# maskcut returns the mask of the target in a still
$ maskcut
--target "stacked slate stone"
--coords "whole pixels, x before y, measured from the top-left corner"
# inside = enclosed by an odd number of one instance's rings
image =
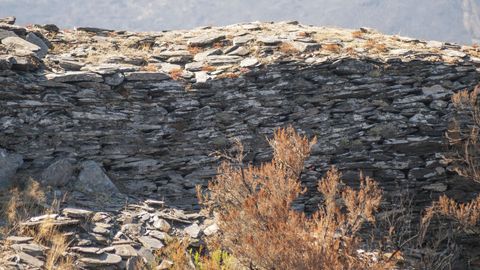
[[[58,214],[50,214],[34,217],[20,224],[23,230],[32,230],[47,222],[59,232],[66,236],[69,246],[66,252],[61,254],[65,258],[70,258],[74,269],[123,269],[132,270],[137,269],[141,265],[157,265],[155,269],[170,269],[173,263],[170,259],[157,257],[156,253],[175,239],[188,239],[190,248],[194,248],[204,244],[202,238],[217,234],[218,228],[214,222],[197,213],[191,214],[186,213],[181,210],[164,208],[161,201],[148,200],[141,204],[128,204],[121,210],[106,212],[99,212],[78,208],[65,208]],[[30,236],[20,235],[12,235],[0,240],[2,246],[0,262],[1,269],[45,269],[50,251],[49,247],[43,245]]]
[[[352,30],[309,26],[294,22],[237,24],[223,27],[204,27],[192,30],[139,33],[85,27],[61,31],[53,25],[15,26],[8,21],[0,23],[0,165],[0,182],[3,188],[30,176],[55,189],[71,191],[79,197],[88,198],[96,194],[121,194],[143,198],[163,199],[170,205],[187,210],[198,209],[194,186],[205,185],[215,174],[219,160],[211,153],[229,150],[234,139],[240,139],[245,145],[247,162],[259,163],[271,159],[271,153],[266,140],[276,128],[291,124],[309,136],[317,136],[318,140],[302,179],[309,192],[298,201],[297,208],[310,211],[316,208],[321,199],[316,192],[316,182],[332,164],[344,172],[346,183],[355,183],[360,170],[378,180],[388,195],[398,195],[405,191],[415,193],[417,201],[422,202],[444,193],[463,198],[474,191],[456,187],[447,178],[450,168],[440,159],[444,149],[444,133],[453,114],[450,96],[456,91],[474,86],[479,78],[480,55],[476,48],[454,44],[383,35],[371,29]]]

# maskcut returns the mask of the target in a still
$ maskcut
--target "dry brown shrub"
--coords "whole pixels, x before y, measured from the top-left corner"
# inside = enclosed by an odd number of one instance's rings
[[[451,164],[456,172],[460,175],[476,182],[480,182],[480,149],[479,144],[480,120],[480,109],[477,102],[480,91],[480,86],[476,86],[473,91],[463,90],[456,93],[452,96],[452,102],[459,115],[459,119],[454,118],[449,128],[446,133],[446,137],[451,148],[449,154],[445,156],[445,161]]]
[[[2,203],[0,218],[7,220],[7,227],[2,229],[9,231],[14,231],[18,229],[20,222],[24,221],[33,215],[41,214],[47,208],[46,201],[46,197],[38,182],[32,179],[29,179],[24,190],[20,190],[19,188],[14,188],[9,192],[8,197],[5,203]]]
[[[471,228],[477,226],[480,220],[480,195],[471,201],[467,203],[458,203],[444,195],[439,198],[439,200],[433,204],[433,211],[442,215],[452,218],[466,228]]]
[[[342,184],[339,171],[333,167],[319,183],[318,189],[324,196],[324,204],[309,218],[303,213],[292,210],[292,202],[304,192],[299,179],[304,166],[304,162],[309,155],[311,147],[316,143],[316,139],[310,140],[298,134],[292,127],[276,130],[273,139],[269,141],[274,153],[272,161],[258,166],[242,164],[243,148],[239,143],[236,157],[223,161],[218,170],[218,176],[209,184],[207,193],[202,195],[199,190],[199,198],[210,210],[217,213],[222,234],[220,238],[223,245],[237,258],[242,259],[245,263],[261,269],[392,269],[396,262],[394,257],[385,258],[380,254],[374,258],[360,255],[357,251],[364,242],[358,232],[366,222],[374,222],[374,213],[379,206],[382,192],[374,181],[368,177],[361,179],[359,189],[355,190]]]
[[[279,51],[286,54],[294,54],[299,52],[292,44],[285,42],[283,42],[279,47]]]

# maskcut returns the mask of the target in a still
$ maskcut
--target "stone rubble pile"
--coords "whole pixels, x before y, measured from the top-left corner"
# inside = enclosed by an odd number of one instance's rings
[[[162,260],[156,252],[162,249],[175,239],[189,239],[191,249],[200,246],[203,237],[213,235],[217,232],[218,228],[214,222],[197,213],[189,213],[173,208],[165,208],[162,201],[148,200],[141,204],[129,204],[124,209],[114,212],[98,212],[77,208],[63,208],[60,214],[49,214],[32,218],[21,224],[23,229],[31,229],[38,228],[42,224],[53,224],[57,230],[67,236],[69,247],[63,256],[71,259],[75,269],[138,269],[141,259],[145,265],[157,265],[156,269],[168,269],[174,263],[167,258]],[[5,251],[0,262],[0,269],[42,269],[46,265],[46,261],[50,248],[40,244],[32,237],[20,235],[13,235],[3,239],[0,243]]]

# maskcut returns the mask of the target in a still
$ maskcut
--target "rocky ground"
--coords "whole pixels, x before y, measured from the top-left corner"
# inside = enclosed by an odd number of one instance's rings
[[[47,220],[60,232],[68,237],[69,249],[60,255],[70,258],[75,269],[141,269],[139,265],[151,265],[156,269],[170,269],[174,263],[168,259],[161,259],[157,252],[176,239],[188,239],[190,249],[198,248],[202,243],[202,238],[215,234],[219,228],[214,222],[197,213],[188,213],[172,208],[165,208],[162,201],[147,200],[143,203],[125,205],[122,209],[99,212],[63,206],[60,213],[33,217],[21,224],[22,229],[34,228],[39,226]],[[2,258],[0,262],[0,269],[44,269],[47,254],[51,248],[35,242],[33,237],[21,235],[12,235],[0,240]],[[142,260],[144,264],[137,261]]]
[[[196,147],[202,147],[201,140],[174,155],[177,145],[165,152],[141,146],[137,140],[125,143],[121,140],[126,134],[104,134],[94,129],[76,133],[63,133],[57,140],[68,139],[69,144],[56,144],[55,137],[42,138],[42,129],[30,128],[38,124],[44,127],[57,126],[45,115],[70,110],[64,95],[41,95],[41,101],[37,100],[37,93],[47,89],[61,89],[82,106],[96,105],[95,109],[68,111],[72,121],[61,118],[63,132],[83,121],[102,121],[112,126],[128,119],[134,122],[136,131],[146,135],[146,143],[176,136],[175,129],[182,133],[195,132],[195,139],[210,138],[214,132],[210,130],[202,131],[193,125],[207,125],[213,117],[221,118],[222,114],[211,110],[223,100],[216,100],[201,109],[198,101],[180,95],[161,101],[163,107],[178,107],[173,117],[165,108],[151,106],[157,119],[161,114],[168,125],[137,121],[137,109],[154,99],[170,93],[196,93],[210,97],[200,90],[222,79],[237,79],[245,75],[265,83],[277,80],[279,86],[286,86],[281,73],[255,74],[265,66],[278,65],[288,68],[293,63],[306,67],[329,68],[338,76],[333,84],[318,71],[312,81],[326,87],[346,83],[346,87],[335,92],[336,102],[304,96],[298,101],[304,109],[298,107],[287,113],[302,115],[299,121],[324,123],[328,117],[314,109],[324,105],[333,111],[332,122],[351,121],[329,134],[341,149],[364,151],[362,144],[373,145],[372,152],[378,154],[373,171],[385,170],[382,179],[421,179],[419,191],[440,193],[447,191],[448,186],[439,180],[446,170],[433,158],[406,160],[405,153],[423,150],[415,146],[430,139],[424,132],[436,140],[444,132],[431,131],[429,126],[446,106],[450,90],[468,86],[475,80],[475,65],[480,64],[479,48],[432,41],[424,41],[398,36],[385,36],[372,29],[349,30],[300,25],[296,22],[239,24],[223,27],[210,27],[185,31],[138,33],[91,28],[81,28],[60,31],[55,25],[16,26],[13,18],[0,19],[0,82],[5,87],[0,96],[6,107],[11,106],[18,115],[14,116],[7,111],[0,119],[1,132],[16,142],[0,140],[2,146],[19,145],[28,138],[29,128],[39,138],[49,143],[28,144],[17,149],[21,154],[0,148],[0,187],[4,192],[13,183],[30,175],[36,178],[57,197],[68,197],[57,215],[34,217],[22,223],[23,227],[37,227],[43,218],[51,220],[72,239],[68,252],[80,268],[131,269],[136,260],[153,261],[155,251],[164,247],[167,238],[189,236],[193,247],[202,241],[202,236],[215,234],[217,227],[212,220],[197,213],[164,207],[162,202],[146,198],[175,195],[178,201],[192,208],[195,185],[201,183],[196,170],[212,158],[196,154]],[[47,248],[21,235],[12,235],[2,240],[5,254],[3,260],[7,269],[38,269],[44,265]],[[374,70],[371,62],[394,66],[397,61],[404,63],[439,63],[452,66],[429,69],[425,76],[427,85],[416,93],[407,86],[418,82],[402,73],[393,79]],[[365,120],[361,114],[350,115],[356,110],[374,121],[400,121],[405,133],[393,132],[383,145],[384,128],[373,134],[375,125],[361,125],[358,132],[369,131],[370,137],[361,132],[361,140],[349,140],[335,134],[350,129],[351,124]],[[264,119],[254,115],[240,126],[224,124],[236,120],[223,113],[225,119],[217,119],[224,129],[245,132],[237,135],[248,137],[250,125],[256,130],[272,130],[272,126],[259,126]],[[282,113],[277,113],[277,108],[285,104],[270,96],[275,90],[262,89],[267,109],[259,111],[282,122]],[[365,151],[356,156],[334,152],[336,160],[344,158],[352,170],[369,165],[370,161],[362,163]],[[241,113],[258,107],[255,99],[249,100],[233,90],[225,99],[239,99],[253,106],[235,108]],[[113,96],[114,103],[102,108],[96,93]],[[367,97],[382,92],[387,83],[391,96],[372,101]],[[194,118],[195,122],[182,125],[171,120],[186,115]],[[324,163],[321,155],[308,163],[310,172]],[[123,112],[119,103],[115,99],[123,99],[133,107],[132,112]],[[387,108],[389,112],[371,116],[370,111],[378,107]],[[349,101],[356,98],[370,105],[358,108]],[[201,172],[204,179],[212,176],[216,171],[211,167]],[[62,156],[57,153],[71,153],[77,146],[82,156]],[[305,85],[315,88],[310,81],[300,79],[295,87]],[[224,147],[226,138],[215,138],[214,143]],[[98,134],[101,140],[90,145],[85,143]],[[160,178],[167,174],[169,180],[150,181],[147,177]],[[226,89],[242,83],[240,79],[225,85]],[[170,261],[164,260],[157,269],[167,269]],[[43,115],[36,115],[45,107],[54,108]],[[194,153],[194,158],[185,160],[185,153]],[[114,137],[115,144],[108,145],[108,136]],[[393,157],[386,156],[393,151],[401,152]],[[267,154],[261,153],[258,160],[266,159]],[[367,64],[358,61],[367,58],[371,61]],[[34,146],[41,148],[43,152],[34,152]],[[124,172],[135,168],[127,178]],[[166,160],[158,161],[159,154],[165,156]],[[345,59],[355,59],[347,64],[342,64]],[[175,172],[178,167],[186,173]],[[418,132],[419,136],[406,136]],[[398,87],[391,81],[398,81]]]

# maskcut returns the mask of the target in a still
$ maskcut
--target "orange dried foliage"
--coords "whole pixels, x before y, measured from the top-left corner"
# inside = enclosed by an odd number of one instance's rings
[[[473,200],[467,203],[458,203],[444,195],[439,198],[439,200],[433,204],[434,210],[438,213],[445,216],[452,218],[457,221],[461,224],[466,227],[470,227],[474,226],[478,224],[480,220],[480,195]]]
[[[310,140],[298,134],[292,127],[276,130],[273,139],[268,142],[273,149],[273,161],[257,166],[242,164],[243,150],[242,144],[237,144],[237,156],[222,163],[218,170],[218,176],[209,184],[207,193],[203,194],[197,189],[200,201],[210,210],[218,214],[218,223],[222,233],[220,242],[237,258],[252,266],[265,269],[392,269],[396,263],[396,258],[383,259],[381,255],[375,260],[366,256],[360,256],[357,252],[363,242],[358,233],[364,222],[374,222],[374,213],[380,205],[382,193],[375,182],[369,178],[361,179],[361,184],[358,190],[342,185],[339,171],[333,167],[319,183],[318,189],[324,196],[325,203],[309,218],[303,213],[292,210],[293,201],[305,191],[301,186],[299,178],[304,166],[304,162],[309,156],[311,147],[316,143],[316,139]]]
[[[239,76],[239,74],[231,72],[227,72],[225,73],[220,74],[216,77],[219,79],[231,79],[238,78]]]
[[[174,69],[169,72],[170,77],[174,80],[178,80],[182,78],[183,70],[184,69],[179,68],[178,69]]]
[[[216,67],[210,65],[206,65],[202,67],[202,71],[211,72],[211,71],[215,71],[216,69]]]
[[[480,183],[480,147],[479,143],[480,125],[480,109],[477,103],[480,92],[480,85],[477,85],[471,93],[467,90],[459,91],[452,96],[452,102],[460,117],[461,121],[454,118],[446,133],[446,137],[451,148],[450,154],[445,156],[444,161],[452,165],[455,170],[459,175]]]
[[[341,46],[338,44],[322,44],[321,48],[327,51],[333,52],[335,53],[339,53],[341,50]]]

